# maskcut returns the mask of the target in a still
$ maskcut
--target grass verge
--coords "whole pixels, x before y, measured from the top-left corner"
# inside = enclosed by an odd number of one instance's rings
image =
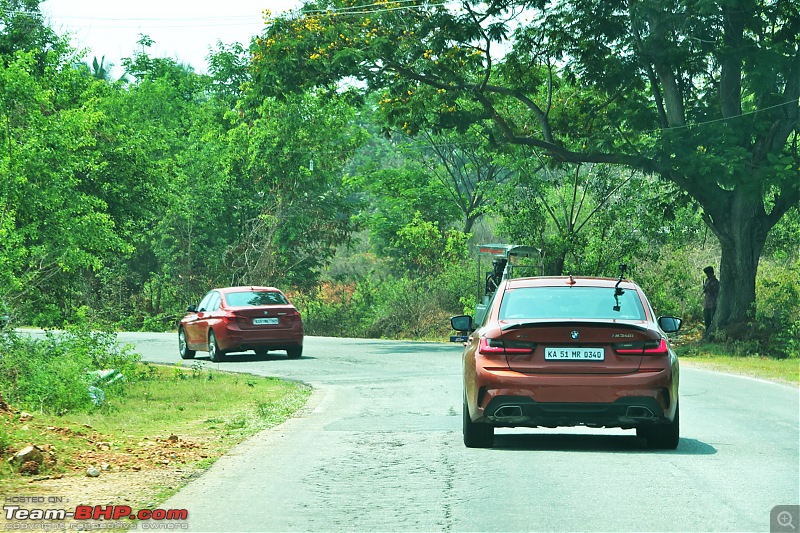
[[[111,500],[135,506],[155,506],[178,490],[185,481],[196,475],[237,444],[260,431],[283,422],[304,405],[312,392],[307,385],[276,379],[220,372],[206,368],[204,362],[198,361],[190,368],[147,365],[148,377],[125,387],[124,396],[106,397],[103,406],[91,413],[65,413],[61,416],[22,412],[11,406],[0,406],[0,493],[40,495],[54,493],[81,504],[107,503]],[[34,444],[45,458],[38,467],[28,464],[12,464],[8,459],[19,450]],[[113,482],[114,490],[121,496],[116,499],[101,484]],[[93,479],[86,476],[89,467],[95,467],[100,475]],[[80,486],[82,492],[76,496],[70,492]]]
[[[681,361],[707,369],[793,384],[800,385],[800,359],[796,358],[777,359],[769,357],[741,355],[731,355],[730,348],[723,345],[699,342],[676,347],[675,349]]]

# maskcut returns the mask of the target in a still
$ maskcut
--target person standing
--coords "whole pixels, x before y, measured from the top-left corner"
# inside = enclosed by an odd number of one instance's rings
[[[485,283],[485,295],[491,295],[496,291],[502,280],[507,261],[506,259],[495,259],[493,262],[493,270],[487,273]]]
[[[713,266],[706,266],[703,270],[707,278],[703,281],[704,311],[704,321],[705,329],[704,338],[707,336],[715,314],[720,286],[720,281],[716,278]]]

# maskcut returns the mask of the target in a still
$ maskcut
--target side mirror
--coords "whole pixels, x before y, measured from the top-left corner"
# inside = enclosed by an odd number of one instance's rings
[[[197,307],[195,305],[191,305],[187,307],[186,311],[189,312],[193,313],[197,311]]]
[[[451,326],[454,330],[459,331],[471,331],[475,329],[473,326],[472,317],[468,315],[462,315],[460,316],[456,316],[451,318]]]
[[[677,317],[666,316],[658,318],[658,323],[660,327],[664,332],[669,333],[673,333],[677,332],[680,328],[683,320]]]

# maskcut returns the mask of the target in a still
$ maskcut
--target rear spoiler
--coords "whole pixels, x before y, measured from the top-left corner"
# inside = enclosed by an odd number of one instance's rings
[[[580,319],[582,320],[543,321],[537,320],[532,320],[511,323],[502,326],[502,332],[523,328],[550,327],[569,327],[584,326],[616,328],[628,329],[643,332],[648,330],[647,326],[642,326],[636,323],[623,321],[615,322],[609,322],[605,320],[591,321],[593,320]]]

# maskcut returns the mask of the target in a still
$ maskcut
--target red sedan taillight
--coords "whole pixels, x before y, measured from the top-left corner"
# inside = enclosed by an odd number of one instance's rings
[[[487,338],[480,339],[479,352],[486,354],[529,354],[533,352],[537,345],[536,343]]]
[[[651,355],[655,356],[662,355],[666,355],[668,351],[667,345],[665,339],[658,339],[654,340],[619,343],[613,345],[615,352],[621,355]]]
[[[287,323],[292,323],[301,321],[301,317],[300,313],[296,310],[292,311],[290,311],[284,318]]]

